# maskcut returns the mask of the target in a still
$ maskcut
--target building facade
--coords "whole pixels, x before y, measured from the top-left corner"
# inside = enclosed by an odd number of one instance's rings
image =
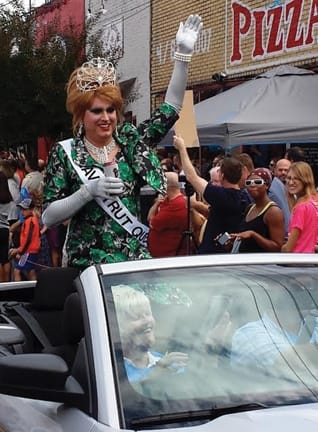
[[[71,17],[85,26],[90,18],[99,15],[99,19],[90,31],[99,33],[104,50],[117,53],[117,67],[119,80],[126,100],[125,113],[126,120],[137,123],[149,117],[150,112],[163,101],[172,71],[175,46],[175,37],[180,21],[184,21],[190,13],[197,13],[202,17],[204,25],[197,43],[189,70],[188,88],[193,90],[194,104],[234,86],[278,65],[285,64],[311,69],[318,72],[318,0],[187,0],[124,0],[51,0],[41,7],[40,24],[44,28],[48,18],[53,19],[55,12],[65,20]]]
[[[61,33],[65,33],[66,26],[72,25],[72,27],[75,31],[82,32],[85,21],[85,0],[51,0],[44,3],[44,4],[36,8],[35,8],[37,28],[36,29],[36,38],[39,39],[45,37],[45,31],[53,23],[55,28],[60,29]]]
[[[197,13],[203,18],[204,26],[197,43],[190,68],[188,86],[193,89],[195,102],[202,100],[278,65],[288,64],[318,71],[318,0],[194,0],[186,2],[179,0],[153,0],[152,5],[151,60],[151,106],[156,106],[162,99],[171,74],[175,44],[174,38],[180,20],[185,20],[190,13]]]
[[[38,42],[46,40],[48,35],[58,41],[63,49],[65,46],[65,54],[66,50],[67,39],[69,36],[78,37],[83,33],[85,22],[85,0],[50,0],[35,9],[35,20],[36,24],[35,33],[35,37]],[[37,149],[39,158],[45,160],[47,159],[50,149],[54,143],[53,139],[46,136],[38,137],[38,144]],[[53,27],[54,32],[51,36]]]
[[[86,15],[91,14],[95,15],[99,13],[101,14],[93,31],[97,31],[101,30],[101,40],[103,47],[106,51],[115,51],[118,55],[118,63],[117,68],[119,81],[126,102],[125,109],[125,116],[126,120],[137,123],[149,117],[150,109],[150,49],[151,27],[151,4],[150,0],[107,0],[101,2],[100,0],[91,0],[86,2]]]

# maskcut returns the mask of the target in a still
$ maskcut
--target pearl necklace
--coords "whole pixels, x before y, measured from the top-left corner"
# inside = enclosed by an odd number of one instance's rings
[[[114,139],[108,144],[102,147],[97,147],[89,142],[84,136],[84,143],[86,147],[86,148],[94,157],[98,163],[102,164],[106,164],[109,160],[109,155],[116,147],[116,143]]]

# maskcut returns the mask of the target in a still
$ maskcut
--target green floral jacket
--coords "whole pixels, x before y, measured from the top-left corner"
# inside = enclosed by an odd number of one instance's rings
[[[139,124],[137,128],[129,123],[122,124],[114,138],[121,148],[116,157],[118,165],[119,175],[125,185],[125,191],[121,197],[122,202],[133,215],[140,217],[140,202],[139,198],[140,188],[147,184],[162,194],[166,194],[166,179],[162,170],[160,162],[152,148],[159,143],[179,117],[175,109],[168,104],[164,103],[152,114],[151,118]],[[103,263],[109,263],[147,258],[151,258],[147,249],[140,244],[138,240],[130,235],[116,222],[102,210],[96,202],[92,200],[73,216],[70,222],[65,245],[68,266],[84,268],[92,264]],[[82,184],[69,159],[61,145],[57,142],[52,149],[45,177],[43,206],[44,210],[52,202],[67,197],[79,189]],[[72,155],[74,162],[82,166],[90,167],[95,166],[102,167],[88,153],[81,139],[77,138],[72,141]]]

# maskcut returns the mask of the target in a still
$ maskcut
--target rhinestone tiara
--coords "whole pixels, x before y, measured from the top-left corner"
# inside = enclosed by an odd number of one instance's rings
[[[98,58],[93,58],[89,61],[84,63],[77,71],[76,85],[81,92],[85,92],[94,90],[105,85],[109,85],[116,86],[116,71],[112,63],[103,58],[97,57]]]

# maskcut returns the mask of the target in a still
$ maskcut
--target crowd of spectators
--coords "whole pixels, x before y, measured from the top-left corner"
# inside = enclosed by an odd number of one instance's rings
[[[37,272],[42,268],[61,265],[62,249],[66,229],[64,225],[48,229],[42,222],[42,204],[45,169],[44,161],[34,156],[8,151],[2,151],[0,156],[0,282],[17,281],[26,279],[33,280],[37,278]]]
[[[174,137],[174,145],[178,153],[170,154],[166,151],[162,151],[161,160],[164,170],[182,173],[193,188],[195,194],[191,197],[190,224],[186,230],[195,232],[197,229],[193,213],[201,215],[199,236],[192,236],[198,243],[192,251],[203,254],[207,253],[252,252],[314,252],[317,248],[318,228],[318,201],[312,168],[307,162],[304,150],[297,146],[290,148],[283,154],[270,160],[267,166],[258,166],[253,153],[235,152],[230,158],[222,151],[209,161],[205,159],[201,166],[200,173],[198,161],[191,156],[192,151],[187,148],[182,137]],[[181,223],[176,230],[172,219],[160,217],[160,208],[172,207],[174,199],[167,197],[155,203],[149,214],[150,220],[154,207],[156,211],[156,220],[162,220],[160,227],[160,239],[161,245],[172,235],[180,231]],[[159,228],[150,226],[150,239],[154,238],[152,231]],[[224,239],[224,233],[228,235],[226,243],[221,245],[219,241]],[[239,240],[240,247],[234,249],[235,238]],[[177,200],[180,204],[180,195]]]
[[[234,240],[239,237],[241,252],[276,252],[280,250],[290,252],[314,252],[317,248],[318,202],[312,169],[305,161],[305,154],[300,147],[292,147],[281,157],[271,159],[267,167],[256,167],[250,154],[243,152],[228,156],[221,152],[199,164],[197,159],[189,157],[184,141],[179,137],[174,140],[176,149],[171,154],[166,150],[157,151],[167,178],[167,196],[155,195],[147,211],[147,223],[150,227],[148,246],[152,257],[176,256],[189,254],[222,253],[231,253]],[[48,229],[42,222],[42,199],[45,174],[45,162],[36,158],[2,151],[0,161],[0,281],[18,281],[24,279],[36,279],[37,272],[43,267],[57,267],[62,265],[62,251],[68,222]],[[226,231],[229,235],[228,241],[222,245],[218,240]]]

